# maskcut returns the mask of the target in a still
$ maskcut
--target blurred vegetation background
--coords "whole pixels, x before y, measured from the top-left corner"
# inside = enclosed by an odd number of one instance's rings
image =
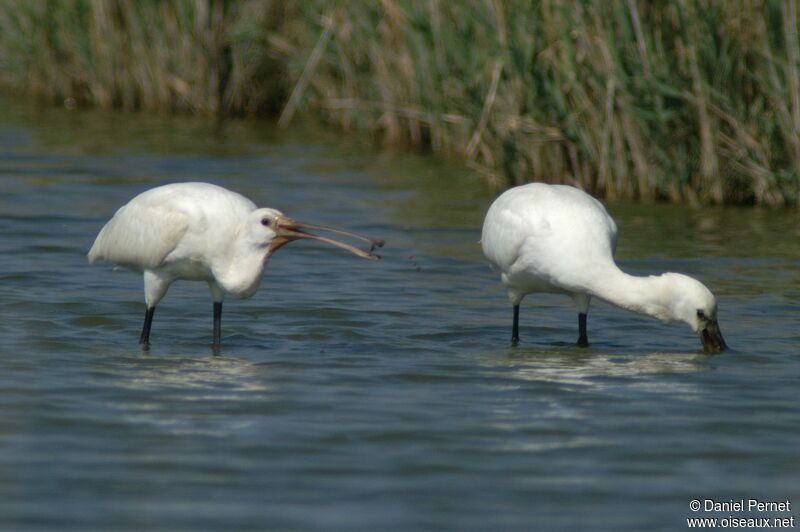
[[[365,131],[387,143],[412,146],[466,162],[500,187],[535,180],[572,183],[606,198],[797,206],[800,201],[800,52],[796,0],[365,0],[343,1],[259,0],[242,1],[208,0],[6,0],[0,4],[0,82],[7,88],[67,105],[218,115],[271,115],[284,126],[299,115],[350,131]]]

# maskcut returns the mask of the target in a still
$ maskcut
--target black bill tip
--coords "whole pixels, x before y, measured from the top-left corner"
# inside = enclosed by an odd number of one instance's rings
[[[716,320],[709,320],[699,332],[704,351],[707,354],[718,354],[726,350],[728,347],[724,340]]]

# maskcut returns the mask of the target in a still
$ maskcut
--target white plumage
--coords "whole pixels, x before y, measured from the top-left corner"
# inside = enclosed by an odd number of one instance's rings
[[[565,293],[573,299],[579,314],[579,345],[588,345],[586,318],[592,296],[628,310],[645,314],[666,321],[680,320],[687,323],[699,335],[706,352],[720,352],[726,347],[718,327],[716,302],[712,293],[699,281],[679,273],[667,273],[657,276],[637,277],[622,272],[614,261],[617,233],[616,224],[599,201],[576,188],[569,186],[532,183],[507,190],[491,205],[484,221],[481,243],[484,254],[500,273],[514,309],[512,342],[519,342],[518,321],[520,303],[527,294],[537,292]]]
[[[88,254],[89,263],[106,260],[135,271],[143,272],[145,297],[147,309],[140,342],[148,345],[153,311],[173,281],[180,279],[208,282],[214,304],[214,343],[219,344],[222,299],[226,293],[239,298],[251,297],[258,289],[267,260],[272,253],[287,243],[297,239],[312,239],[338,246],[364,258],[375,259],[380,257],[341,242],[304,232],[302,228],[326,230],[365,240],[375,246],[382,246],[383,242],[328,227],[305,224],[291,220],[275,209],[259,208],[244,196],[215,185],[204,183],[179,183],[158,187],[141,193],[119,209],[113,217],[101,230]]]

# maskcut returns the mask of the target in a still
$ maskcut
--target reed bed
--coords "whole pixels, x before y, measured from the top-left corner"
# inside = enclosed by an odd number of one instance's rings
[[[109,107],[218,114],[273,114],[283,126],[302,115],[350,131],[365,131],[387,143],[418,147],[472,165],[499,187],[535,180],[572,183],[607,198],[795,206],[800,202],[800,53],[796,0],[682,0],[653,2],[641,0],[436,0],[274,1],[174,0],[170,2],[119,0],[57,0],[37,2],[9,0],[0,4],[0,82],[51,99]]]

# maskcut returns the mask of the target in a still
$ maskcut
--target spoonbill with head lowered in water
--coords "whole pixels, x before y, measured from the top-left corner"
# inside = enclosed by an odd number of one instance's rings
[[[622,308],[654,317],[664,321],[684,321],[699,335],[705,353],[718,353],[727,348],[718,326],[716,299],[709,289],[694,278],[678,273],[666,273],[656,276],[639,277],[627,274],[619,269],[613,258],[617,236],[616,224],[599,201],[580,190],[570,186],[533,183],[510,189],[497,198],[489,209],[483,225],[481,242],[483,253],[500,273],[513,307],[512,344],[519,342],[519,304],[527,294],[537,292],[562,293],[571,296],[578,310],[579,335],[578,346],[588,346],[586,319],[591,298],[596,297]]]
[[[379,259],[371,250],[382,246],[383,242],[329,227],[307,224],[292,220],[279,211],[271,208],[257,208],[253,202],[241,195],[216,185],[205,183],[177,183],[157,187],[141,193],[119,209],[109,222],[102,228],[88,254],[90,264],[101,258],[132,270],[143,272],[146,312],[139,343],[148,345],[155,308],[175,280],[182,279],[207,282],[213,299],[213,343],[219,346],[222,304],[225,293],[241,299],[250,297],[257,291],[266,264],[271,254],[289,242],[300,239],[316,240],[342,248],[366,259]],[[336,240],[308,233],[303,229],[327,231],[367,241],[372,245],[367,252]]]

